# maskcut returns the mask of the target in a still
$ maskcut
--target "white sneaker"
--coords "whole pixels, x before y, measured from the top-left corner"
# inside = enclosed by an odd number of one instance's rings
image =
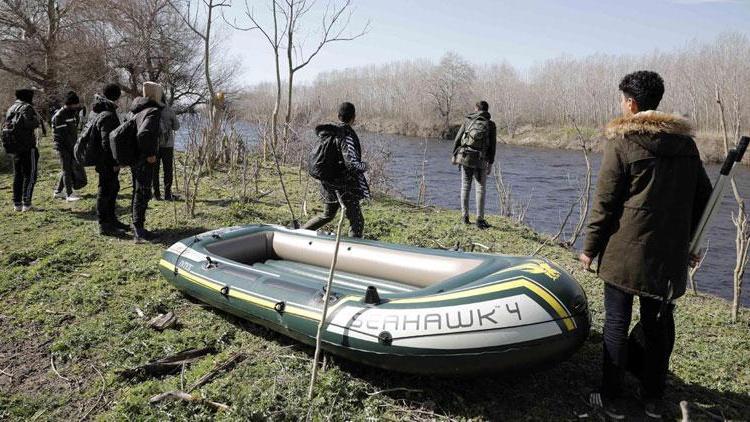
[[[72,202],[80,200],[82,198],[74,193],[72,193],[66,197],[66,201],[68,202]]]
[[[66,194],[62,191],[58,192],[53,192],[53,199],[64,199],[66,198]]]
[[[14,211],[19,212],[23,211],[22,210],[22,206],[20,205],[14,205]]]
[[[34,208],[30,205],[23,205],[21,211],[24,212],[32,211],[33,209]]]

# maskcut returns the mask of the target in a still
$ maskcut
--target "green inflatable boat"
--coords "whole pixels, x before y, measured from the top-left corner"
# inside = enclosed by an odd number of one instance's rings
[[[534,258],[434,250],[359,239],[343,239],[341,245],[322,340],[324,350],[351,360],[390,370],[413,373],[455,375],[535,367],[565,359],[580,347],[589,334],[590,320],[585,292],[572,277],[551,262]],[[333,237],[304,230],[291,230],[278,226],[252,225],[219,229],[182,240],[165,251],[159,267],[163,276],[183,292],[224,311],[265,326],[308,344],[314,344],[323,304],[324,292],[335,243]]]

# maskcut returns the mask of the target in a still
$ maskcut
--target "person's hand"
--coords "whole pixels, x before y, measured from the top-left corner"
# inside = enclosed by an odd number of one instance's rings
[[[146,158],[146,159],[149,164],[153,164],[156,163],[156,156],[150,156]]]
[[[689,267],[694,268],[699,264],[702,258],[703,251],[701,251],[697,253],[699,254],[689,254],[689,264],[688,262]]]
[[[592,264],[593,258],[586,255],[587,254],[581,253],[579,256],[579,261],[581,264],[583,269],[587,271],[592,272],[591,266]]]

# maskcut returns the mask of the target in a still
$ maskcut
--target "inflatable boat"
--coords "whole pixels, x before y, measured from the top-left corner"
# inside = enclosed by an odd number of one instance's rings
[[[323,328],[322,346],[327,352],[369,365],[402,372],[444,375],[455,375],[535,367],[565,359],[581,346],[589,333],[590,319],[585,293],[573,278],[551,262],[536,258],[444,251],[349,238],[342,240],[333,284],[329,296],[329,312]],[[321,316],[326,284],[335,244],[334,237],[313,232],[266,225],[252,225],[214,230],[177,242],[165,251],[160,262],[160,271],[166,279],[184,293],[237,316],[265,326],[308,344],[314,344]]]

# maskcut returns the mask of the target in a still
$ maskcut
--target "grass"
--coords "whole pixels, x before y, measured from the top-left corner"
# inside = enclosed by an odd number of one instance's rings
[[[474,378],[446,379],[384,372],[328,356],[313,402],[305,400],[312,350],[273,332],[189,300],[159,277],[156,266],[162,251],[173,242],[197,232],[228,225],[265,222],[289,223],[288,213],[270,166],[261,172],[260,190],[274,192],[247,205],[233,199],[236,185],[228,174],[218,172],[204,181],[195,219],[185,217],[180,202],[176,219],[172,203],[153,201],[148,212],[148,227],[164,234],[159,244],[135,245],[130,240],[100,237],[97,233],[94,209],[96,174],[89,171],[90,185],[82,191],[84,200],[70,204],[50,198],[58,166],[50,148],[44,147],[34,203],[39,210],[23,214],[11,211],[11,175],[5,170],[0,177],[0,371],[0,420],[72,420],[87,416],[101,420],[443,420],[573,420],[591,412],[582,398],[587,390],[597,385],[601,360],[602,284],[589,274],[578,270],[573,252],[550,245],[541,253],[564,267],[580,281],[587,293],[593,313],[593,332],[583,348],[567,361],[538,372],[488,375]],[[729,324],[729,303],[710,296],[687,296],[680,301],[676,314],[677,342],[672,360],[667,400],[675,406],[683,399],[739,420],[750,415],[750,314],[745,310],[739,323]],[[484,231],[460,225],[458,212],[439,209],[419,209],[390,198],[378,198],[365,206],[366,238],[424,246],[482,243],[503,254],[529,254],[542,240],[535,232],[496,216],[488,219],[494,228]],[[148,403],[151,396],[192,384],[218,363],[239,350],[250,357],[233,369],[194,392],[204,398],[232,406],[229,412],[218,412],[204,404],[180,402]],[[184,367],[184,373],[126,381],[117,372],[172,353],[207,345],[213,345],[218,352]],[[149,318],[167,310],[174,310],[179,318],[179,328],[159,332],[149,329],[135,311],[138,306]],[[302,185],[295,170],[286,168],[286,179],[295,205],[300,203]],[[129,204],[129,177],[122,175],[121,206]]]

